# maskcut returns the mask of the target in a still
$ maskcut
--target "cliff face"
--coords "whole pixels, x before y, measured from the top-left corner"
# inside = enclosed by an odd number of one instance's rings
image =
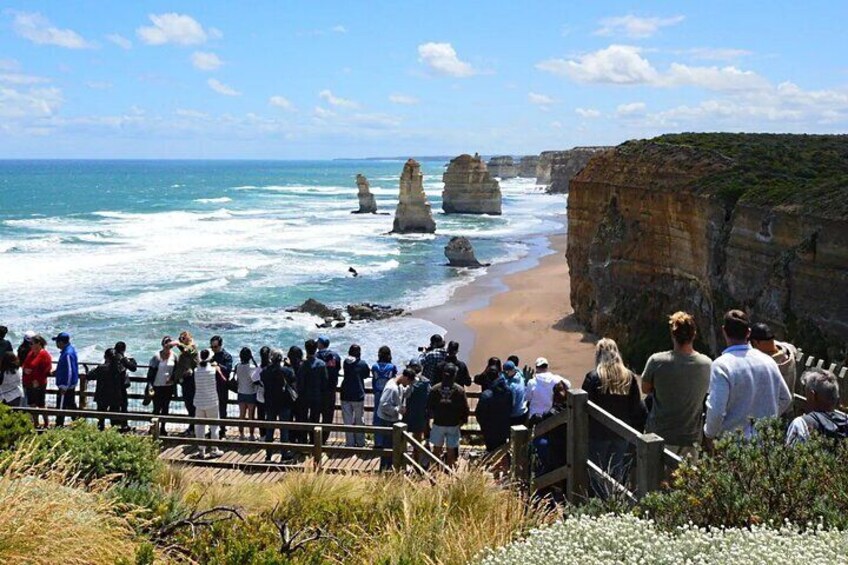
[[[533,155],[531,156],[523,156],[521,159],[517,168],[517,176],[524,178],[532,178],[536,177],[536,171],[539,160],[539,156]]]
[[[837,362],[845,359],[848,329],[848,221],[842,211],[848,204],[847,183],[823,191],[801,179],[789,192],[775,191],[769,180],[751,173],[752,166],[768,167],[769,174],[782,182],[793,177],[792,171],[780,171],[781,163],[791,163],[791,169],[806,171],[797,178],[828,183],[833,176],[820,168],[830,166],[848,172],[848,137],[828,137],[844,149],[832,151],[830,161],[814,149],[785,147],[786,155],[766,164],[762,158],[750,159],[742,150],[721,145],[730,138],[718,138],[717,149],[672,143],[679,140],[671,135],[658,142],[631,142],[595,156],[571,182],[568,207],[568,258],[571,280],[571,301],[578,319],[596,333],[617,339],[634,369],[640,370],[647,354],[671,347],[665,317],[678,309],[695,313],[701,332],[701,345],[715,355],[725,348],[719,328],[724,311],[735,306],[746,310],[754,321],[767,321],[778,333],[808,352]],[[786,144],[817,142],[800,136],[745,136],[745,144],[770,143],[772,154]],[[737,175],[749,179],[750,185],[732,184]],[[821,202],[842,202],[825,207]]]
[[[491,177],[486,165],[478,155],[472,156],[464,154],[451,160],[449,165],[443,176],[444,187],[443,196],[443,209],[445,213],[491,214],[496,215],[501,215],[502,194],[497,180]]]
[[[547,185],[551,183],[552,162],[555,157],[560,154],[565,153],[565,151],[543,151],[540,155],[537,164],[535,175],[537,179],[537,184],[542,185]]]
[[[423,175],[420,171],[420,163],[410,158],[405,164],[400,180],[399,200],[394,219],[392,233],[435,233],[436,227],[432,215],[431,207],[427,200],[423,188]]]
[[[497,177],[503,180],[513,178],[517,176],[517,170],[513,158],[510,156],[495,156],[490,159],[487,164],[488,170],[490,175]]]
[[[550,158],[550,185],[547,192],[554,193],[567,193],[569,189],[569,183],[574,176],[582,170],[592,157],[599,152],[609,149],[609,147],[576,147],[570,150],[553,153]]]

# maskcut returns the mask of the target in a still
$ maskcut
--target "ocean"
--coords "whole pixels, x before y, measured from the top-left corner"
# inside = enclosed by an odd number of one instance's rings
[[[236,355],[241,346],[251,346],[258,359],[258,348],[266,344],[284,349],[325,332],[342,355],[350,343],[361,343],[365,360],[374,360],[379,345],[390,344],[398,361],[409,357],[434,334],[445,330],[413,315],[378,322],[356,323],[341,329],[318,330],[315,317],[286,311],[311,297],[331,306],[367,301],[414,310],[446,303],[457,286],[467,284],[484,271],[446,269],[443,249],[451,235],[469,236],[481,261],[499,263],[520,259],[531,251],[530,238],[561,231],[565,197],[543,194],[532,178],[503,181],[503,216],[444,215],[441,211],[443,161],[422,161],[425,187],[437,224],[437,235],[390,235],[403,161],[0,161],[0,324],[10,327],[10,338],[16,345],[26,329],[52,335],[59,331],[71,332],[81,360],[96,361],[117,340],[127,341],[129,353],[145,364],[163,337],[188,329],[202,345],[215,333],[224,336],[226,348]],[[351,215],[358,208],[355,174],[367,175],[382,215]],[[359,277],[350,276],[349,267],[357,269]]]

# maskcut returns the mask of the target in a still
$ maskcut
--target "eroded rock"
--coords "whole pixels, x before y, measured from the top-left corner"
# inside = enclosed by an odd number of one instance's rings
[[[394,219],[392,233],[435,233],[436,226],[432,216],[431,206],[427,200],[423,187],[423,175],[420,171],[420,163],[410,158],[405,164],[400,180],[399,200]]]
[[[357,174],[356,181],[358,191],[359,209],[353,213],[363,214],[370,213],[377,213],[377,208],[376,201],[374,196],[370,191],[370,186],[366,177],[361,174]]]
[[[452,160],[443,176],[444,185],[443,196],[443,209],[445,213],[489,214],[500,215],[502,204],[502,194],[497,180],[491,177],[486,165],[478,155],[462,154]]]
[[[487,166],[490,176],[498,177],[503,180],[513,178],[517,176],[517,170],[512,156],[496,156],[489,159]]]
[[[466,237],[461,236],[457,236],[451,238],[445,248],[444,253],[449,262],[449,266],[456,267],[479,267],[483,266],[476,258],[472,244]]]

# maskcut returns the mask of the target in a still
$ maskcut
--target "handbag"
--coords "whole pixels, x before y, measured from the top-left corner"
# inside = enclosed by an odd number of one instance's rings
[[[238,382],[237,378],[233,377],[231,377],[226,381],[226,385],[229,390],[236,393],[238,392]]]
[[[288,396],[291,403],[294,404],[298,401],[299,396],[295,388],[288,383],[285,383],[285,391]]]

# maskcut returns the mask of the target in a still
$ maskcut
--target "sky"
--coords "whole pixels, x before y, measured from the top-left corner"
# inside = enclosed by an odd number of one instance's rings
[[[582,145],[606,145],[678,131],[718,131],[842,133],[848,130],[848,38],[848,1],[551,2],[329,1],[174,2],[40,1],[10,0],[0,8],[0,158],[77,158],[320,159],[341,157],[451,155],[466,152],[521,155]]]

